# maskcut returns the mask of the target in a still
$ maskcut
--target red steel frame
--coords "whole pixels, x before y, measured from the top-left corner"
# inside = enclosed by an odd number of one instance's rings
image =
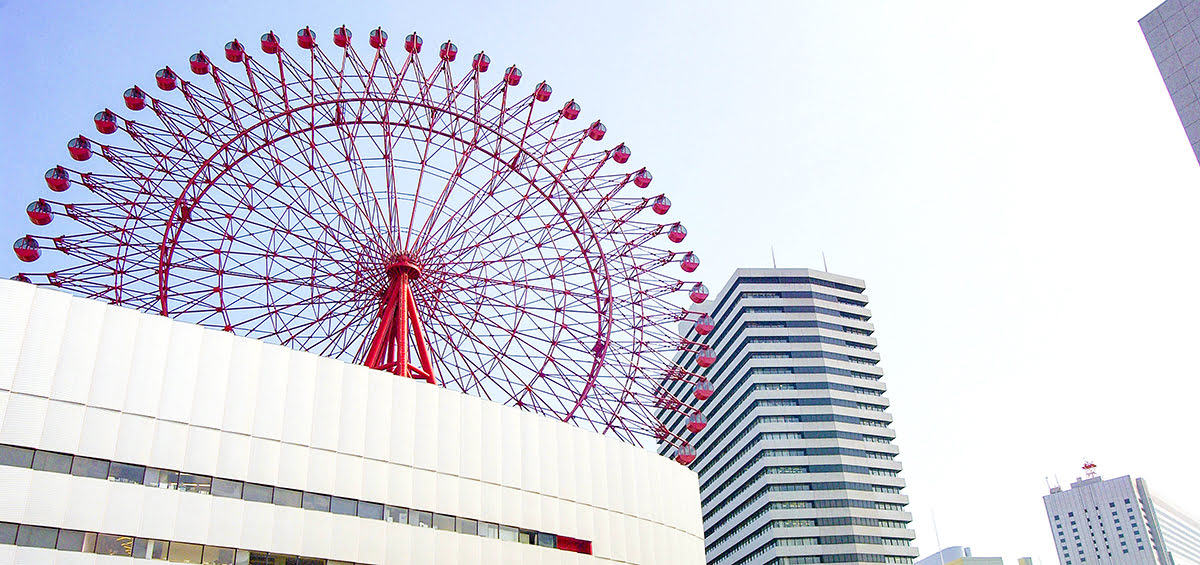
[[[687,230],[658,218],[669,208],[654,205],[661,194],[642,191],[652,179],[644,168],[622,167],[631,154],[626,144],[597,148],[607,129],[598,120],[585,127],[573,126],[579,105],[548,103],[549,89],[519,87],[513,68],[492,70],[500,81],[488,84],[480,53],[465,74],[451,66],[458,48],[442,47],[440,60],[428,69],[415,48],[392,60],[385,45],[360,54],[350,42],[326,52],[302,29],[294,56],[284,45],[264,42],[264,54],[228,50],[232,71],[198,53],[191,58],[192,81],[173,71],[161,72],[156,93],[137,87],[127,113],[108,110],[96,115],[98,134],[73,140],[72,158],[107,164],[96,171],[64,166],[46,178],[53,197],[41,198],[34,221],[66,220],[76,231],[59,237],[27,236],[49,255],[50,270],[13,277],[70,289],[76,293],[451,387],[638,443],[644,437],[686,447],[687,440],[667,430],[659,418],[670,412],[694,413],[698,402],[669,384],[676,381],[703,382],[705,370],[684,370],[674,358],[700,351],[675,328],[690,315],[674,299],[698,283],[678,279],[671,268],[690,253],[662,248],[662,241],[681,242]]]

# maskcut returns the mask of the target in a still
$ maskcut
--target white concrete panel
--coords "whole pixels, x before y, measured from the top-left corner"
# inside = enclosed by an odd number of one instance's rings
[[[85,480],[64,474],[26,470],[22,469],[22,477],[23,489],[15,491],[22,499],[17,507],[21,511],[13,516],[9,521],[37,524],[66,524],[69,506],[79,501],[70,499],[66,494],[70,492],[71,482]]]
[[[6,320],[0,327],[0,390],[10,390],[24,344],[33,304],[33,298],[36,287],[3,278],[0,282],[0,320]]]
[[[159,420],[155,424],[155,432],[151,454],[151,465],[160,468],[177,470],[183,468],[188,436],[188,427],[181,423]]]
[[[56,400],[50,400],[46,405],[46,413],[41,438],[36,444],[37,448],[68,453],[75,453],[79,450],[84,421],[84,406]]]
[[[66,347],[61,349],[51,389],[53,397],[62,400],[81,404],[87,402],[97,349],[108,306],[99,302],[83,300],[70,301],[69,322],[61,338]]]
[[[88,401],[89,405],[117,410],[121,409],[124,403],[127,378],[132,368],[134,353],[134,336],[141,317],[145,315],[130,309],[111,306],[106,308],[102,328],[99,336]]]
[[[288,367],[287,387],[283,410],[283,422],[281,436],[283,441],[300,445],[309,445],[312,441],[313,421],[312,417],[316,386],[318,357],[303,355],[295,355]]]
[[[386,555],[386,535],[397,526],[380,521],[370,520],[360,520],[359,527],[359,542],[354,561],[361,563],[385,563],[384,559]]]
[[[368,458],[386,461],[389,457],[389,433],[391,429],[391,400],[394,394],[392,383],[396,378],[379,371],[364,371],[366,378],[367,392],[364,418],[365,424],[363,455]]]
[[[412,542],[410,546],[410,556],[408,560],[399,561],[399,563],[410,563],[414,564],[427,563],[431,564],[436,563],[444,563],[437,560],[436,548],[434,544],[434,532],[428,529],[416,528],[412,528]]]
[[[385,500],[388,504],[402,506],[414,505],[415,496],[413,492],[414,481],[412,468],[406,466],[396,465],[388,465],[388,492]]]
[[[388,529],[387,534],[384,541],[385,545],[385,556],[379,563],[409,563],[412,557],[413,533],[414,528],[403,526],[396,526]]]
[[[11,391],[46,397],[50,394],[52,380],[60,354],[63,334],[68,324],[70,304],[70,295],[58,292],[39,292],[32,297],[31,314],[31,323],[26,330],[24,343],[18,359],[17,368],[11,387]]]
[[[224,413],[222,429],[236,433],[251,434],[253,430],[254,408],[258,397],[259,381],[257,368],[260,364],[260,354],[264,346],[260,341],[249,339],[236,339],[231,343],[230,358],[230,366],[226,396],[222,404]]]
[[[252,505],[268,507],[272,509],[272,540],[270,546],[277,551],[288,553],[296,551],[302,544],[303,523],[305,514],[311,514],[311,512],[300,509],[256,503],[246,503]]]
[[[338,451],[358,455],[362,455],[365,443],[367,378],[366,371],[349,370],[343,372],[341,404],[339,410]]]
[[[548,531],[547,525],[542,516],[543,510],[541,502],[542,497],[538,494],[533,492],[522,490],[517,491],[519,503],[522,509],[522,520],[516,523],[518,525],[541,531]]]
[[[460,492],[459,485],[461,481],[458,477],[441,473],[435,474],[436,504],[430,508],[438,512],[459,516],[464,516],[460,502]]]
[[[412,483],[412,507],[424,510],[434,510],[438,508],[438,503],[436,489],[437,473],[419,468],[415,468],[411,471]]]
[[[101,458],[110,458],[116,449],[116,443],[120,419],[120,413],[110,410],[90,406],[85,408],[80,443],[77,454]]]
[[[197,367],[196,376],[196,384],[191,411],[191,423],[195,425],[220,429],[223,423],[225,412],[225,401],[228,391],[234,338],[233,333],[209,330],[200,333],[202,360]]]
[[[514,519],[505,513],[503,506],[503,492],[506,488],[490,483],[479,483],[480,495],[480,503],[481,507],[478,515],[479,519],[485,521],[511,524],[516,522],[507,521]]]
[[[155,420],[147,417],[133,414],[121,414],[119,418],[116,449],[111,456],[112,459],[122,462],[145,465],[150,464],[155,433]]]
[[[405,382],[401,379],[394,379],[391,383],[394,392],[390,399],[391,407],[388,425],[388,438],[389,444],[388,459],[393,463],[410,467],[414,465],[414,444],[416,436],[420,433],[417,423],[415,410],[416,398],[413,393],[413,383]]]
[[[518,411],[500,409],[500,415],[499,437],[498,442],[501,447],[500,458],[500,484],[514,488],[522,488],[524,484],[522,480],[523,450],[523,436],[532,432],[531,428],[534,422],[527,418],[523,418]]]
[[[164,489],[147,488],[143,499],[144,504],[141,510],[141,524],[138,530],[145,537],[157,539],[170,539],[174,537],[176,529],[176,522],[180,512],[181,505],[180,500],[185,497],[191,498],[198,495],[193,495],[172,490]]]
[[[246,476],[246,481],[276,486],[279,482],[280,456],[281,444],[277,441],[256,437],[250,437],[250,455],[247,467]]]
[[[459,448],[459,457],[460,461],[459,474],[464,477],[479,480],[482,474],[482,430],[483,426],[481,406],[483,401],[476,397],[463,395],[458,427],[460,439]]]
[[[363,458],[360,461],[363,475],[360,499],[379,503],[388,500],[388,482],[389,476],[388,469],[389,465],[381,461]]]
[[[410,428],[414,435],[412,456],[414,467],[429,470],[436,469],[439,445],[439,438],[437,429],[438,415],[441,397],[433,387],[418,385],[427,385],[427,383],[417,383],[411,380],[406,383],[399,379],[398,384],[401,389],[407,388],[413,390],[415,399],[413,428]]]
[[[477,480],[466,478],[456,478],[453,487],[457,489],[458,497],[458,508],[457,515],[465,517],[479,519],[483,515],[482,496],[482,486]]]
[[[275,509],[274,505],[262,503],[254,503],[244,502],[242,506],[242,524],[240,540],[242,547],[253,548],[268,548],[271,552],[279,549],[274,545],[275,515]]]
[[[344,364],[327,364],[323,363],[318,365],[318,370],[315,382],[316,392],[313,403],[312,430],[312,446],[336,452],[338,446],[339,426],[342,389],[341,382]]]
[[[335,489],[332,494],[344,497],[357,499],[362,498],[363,465],[361,457],[341,453],[337,453],[334,458],[335,466]]]
[[[310,455],[312,451],[301,446],[282,442],[279,447],[279,460],[278,485],[283,487],[310,491],[308,478],[310,463]]]
[[[7,411],[8,401],[11,394],[8,390],[0,390],[0,433],[2,433],[3,425]]]
[[[332,521],[332,531],[331,546],[329,554],[334,559],[346,561],[354,561],[358,559],[361,518],[335,515]]]
[[[473,437],[466,437],[461,432],[461,423],[462,401],[463,395],[442,390],[438,390],[438,405],[433,432],[437,439],[437,445],[436,454],[437,460],[435,468],[442,473],[459,476],[461,467],[461,453],[463,444],[478,441]]]
[[[104,481],[83,478],[78,480],[96,483],[103,490],[107,491],[103,522],[97,525],[97,529],[102,532],[127,533],[137,532],[141,522],[141,516],[145,503],[145,499],[151,491],[141,485]],[[72,499],[71,504],[85,503],[90,499]]]
[[[553,448],[555,462],[552,473],[555,483],[555,491],[561,499],[575,501],[579,499],[576,486],[579,479],[577,475],[578,453],[583,446],[577,441],[573,441],[579,434],[569,433],[575,431],[561,426],[553,426],[555,437]]]
[[[214,475],[222,478],[244,480],[248,478],[251,459],[251,437],[239,434],[222,433],[217,446],[218,455],[215,464]]]
[[[242,537],[242,533],[245,528],[245,509],[249,506],[265,506],[260,503],[245,502],[240,500],[218,497],[212,497],[211,507],[212,511],[206,543],[218,546],[246,548],[245,541]],[[272,524],[264,524],[263,527],[270,529]]]
[[[26,514],[26,507],[32,488],[33,471],[26,469],[4,466],[0,466],[0,521],[13,522],[20,522]]]
[[[133,357],[122,409],[126,413],[138,414],[156,418],[160,412],[173,415],[173,419],[186,420],[190,413],[190,405],[194,383],[178,378],[182,376],[166,372],[168,354],[172,354],[171,342],[174,335],[180,329],[169,318],[154,316],[150,317],[139,317],[134,340]]]
[[[210,475],[216,474],[216,462],[219,455],[220,435],[216,430],[192,426],[187,429],[187,441],[183,464],[181,470],[191,473]]]
[[[324,556],[329,555],[332,541],[332,523],[335,516],[329,513],[317,512],[304,512],[304,518],[300,532],[302,537],[297,553],[306,556]]]
[[[58,490],[44,492],[40,495],[35,491],[30,498],[31,502],[45,496],[61,497],[67,500],[66,515],[62,523],[68,528],[77,529],[85,529],[95,531],[109,531],[104,529],[106,506],[111,503],[107,496],[107,481],[73,477]]]
[[[284,405],[287,395],[289,363],[294,352],[281,346],[267,345],[262,348],[259,366],[257,399],[254,408],[253,436],[281,441],[284,416]]]
[[[520,481],[518,485],[520,489],[536,492],[544,492],[545,486],[542,481],[542,473],[545,466],[541,456],[541,444],[546,440],[545,427],[549,424],[549,420],[545,418],[521,418],[524,420],[519,440],[516,444],[520,452],[521,457],[519,465],[520,473]],[[518,414],[519,418],[525,414]]]
[[[481,411],[478,432],[481,464],[480,473],[480,480],[489,483],[500,484],[503,480],[505,434],[504,421],[502,417],[502,406],[491,402],[480,402]]]
[[[328,494],[333,493],[335,489],[336,466],[335,462],[336,452],[320,449],[310,449],[308,456],[308,466],[307,487],[303,490]]]

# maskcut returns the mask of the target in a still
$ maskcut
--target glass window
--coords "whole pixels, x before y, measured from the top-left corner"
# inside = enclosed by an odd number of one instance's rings
[[[169,543],[169,561],[180,563],[201,563],[203,554],[201,545],[178,542]]]
[[[33,469],[61,473],[70,473],[72,461],[72,456],[58,453],[37,450],[33,459]]]
[[[331,501],[329,496],[320,494],[305,492],[302,497],[302,507],[306,509],[322,511],[326,512],[330,511],[330,505]]]
[[[242,482],[218,478],[214,478],[211,487],[211,494],[215,496],[238,499],[241,499],[243,495],[243,486]]]
[[[71,474],[76,476],[107,479],[108,475],[109,467],[109,462],[104,460],[80,456],[75,456],[71,469]]]
[[[235,550],[231,548],[226,548],[206,546],[203,552],[203,563],[206,565],[234,565],[235,561]]]
[[[108,479],[112,481],[135,484],[143,484],[146,469],[142,466],[113,462],[109,468]]]
[[[168,542],[163,540],[157,540],[138,538],[134,540],[133,551],[133,556],[139,558],[162,560],[166,560],[168,553]]]
[[[179,476],[177,472],[151,468],[147,468],[143,484],[147,486],[174,490],[178,488]]]
[[[302,495],[301,491],[276,487],[274,490],[273,500],[274,504],[279,505],[298,508],[302,507]]]
[[[56,540],[58,532],[57,528],[42,527],[23,524],[19,526],[16,538],[16,545],[28,547],[48,548],[53,549],[56,544]]]
[[[420,527],[433,527],[433,515],[431,512],[419,511],[410,511],[410,524]],[[413,516],[417,516],[414,523]]]
[[[126,536],[120,536],[104,534],[96,534],[95,543],[95,553],[105,555],[133,556],[133,538]]]
[[[57,539],[56,549],[66,551],[73,551],[78,552],[83,551],[85,534],[81,531],[69,530],[60,530]]]
[[[483,522],[479,522],[479,528],[478,535],[489,538],[495,539],[499,537],[499,524]]]
[[[357,501],[353,500],[334,496],[330,499],[331,510],[333,513],[353,516],[357,514]]]
[[[273,496],[273,489],[271,486],[249,483],[245,483],[243,493],[243,499],[249,501],[271,503]]]
[[[182,491],[199,493],[204,494],[211,494],[211,477],[206,476],[180,473],[178,476],[179,485],[178,489]]]
[[[478,522],[474,520],[462,518],[456,518],[456,532],[473,535],[478,535]]]
[[[438,530],[455,531],[455,517],[443,514],[434,514],[433,516],[433,527]]]
[[[408,509],[406,508],[390,506],[385,506],[384,521],[403,524],[408,524]]]
[[[499,527],[499,539],[506,541],[517,541],[519,533],[517,528],[501,525]]]
[[[359,501],[357,514],[359,517],[379,520],[383,520],[383,505],[364,501]]]
[[[34,450],[30,449],[4,445],[0,445],[0,465],[20,467],[28,468],[32,466],[34,455]]]
[[[554,548],[557,544],[557,536],[553,534],[543,533],[537,533],[537,545],[544,547]]]
[[[0,522],[0,544],[6,544],[10,545],[15,543],[18,527],[18,525],[10,523]]]
[[[536,540],[537,532],[529,530],[519,530],[518,537],[518,543],[533,544]]]

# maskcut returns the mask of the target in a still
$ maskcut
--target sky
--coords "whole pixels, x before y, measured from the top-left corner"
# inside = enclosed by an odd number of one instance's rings
[[[380,25],[395,38],[416,29],[431,46],[451,37],[465,54],[485,49],[497,68],[518,63],[527,78],[548,78],[558,93],[582,103],[581,121],[603,118],[613,140],[624,140],[650,168],[702,261],[698,273],[716,291],[737,267],[778,265],[821,268],[867,280],[920,551],[926,556],[941,546],[967,545],[983,556],[1033,556],[1043,565],[1057,562],[1041,500],[1048,481],[1066,486],[1091,459],[1108,478],[1131,473],[1193,515],[1200,515],[1194,413],[1200,373],[1193,355],[1200,335],[1195,244],[1199,235],[1200,171],[1137,23],[1159,0],[961,2],[957,1],[601,2],[20,2],[0,1],[0,135],[0,225],[12,240],[31,230],[23,207],[46,191],[41,175],[66,158],[65,141],[91,129],[91,115],[105,107],[119,108],[125,87],[150,84],[163,64],[185,69],[188,56],[200,48],[215,54],[234,36],[248,43],[271,28],[286,38],[307,24],[324,36],[343,23],[360,37]],[[14,256],[0,253],[5,277],[21,269]]]

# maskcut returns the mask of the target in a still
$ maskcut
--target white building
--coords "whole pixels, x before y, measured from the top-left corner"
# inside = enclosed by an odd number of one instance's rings
[[[1200,565],[1200,524],[1157,497],[1152,496],[1143,478],[1135,480],[1127,475],[1107,480],[1097,476],[1076,480],[1067,491],[1055,487],[1043,498],[1060,565]]]
[[[698,455],[691,467],[699,472],[708,565],[789,565],[815,563],[912,563],[919,551],[910,545],[916,534],[907,527],[912,517],[905,509],[907,504],[888,407],[865,290],[862,280],[809,269],[739,269],[710,303],[717,329],[702,338],[693,332],[688,337],[713,346],[718,361],[706,370],[696,367],[694,359],[685,358],[688,368],[706,375],[717,392],[699,405],[711,424],[693,433],[681,416],[666,416],[665,424],[695,446]],[[676,384],[676,395],[689,394],[684,384]]]
[[[20,283],[0,279],[0,564],[126,563],[131,556],[187,563],[309,565],[344,563],[375,564],[702,563],[704,558],[696,473],[649,451],[533,414],[394,375]]]

